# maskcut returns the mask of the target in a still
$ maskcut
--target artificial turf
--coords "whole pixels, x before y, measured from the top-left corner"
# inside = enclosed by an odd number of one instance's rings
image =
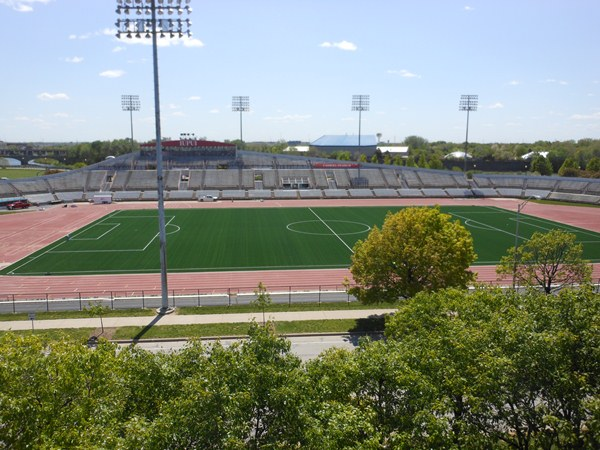
[[[379,207],[316,207],[312,208],[173,209],[166,211],[167,252],[169,272],[176,272],[337,268],[349,267],[353,247],[357,240],[365,239],[373,225],[381,226],[387,213],[397,211],[401,208]],[[2,270],[0,274],[36,275],[45,274],[57,275],[115,273],[151,273],[160,271],[157,210],[120,210],[109,214]],[[509,248],[515,245],[516,213],[492,207],[453,206],[440,208],[465,225],[473,235],[479,265],[496,264]],[[535,217],[521,214],[519,225],[520,243],[536,232],[559,228],[575,233],[584,246],[584,257],[594,262],[600,262],[600,234]]]

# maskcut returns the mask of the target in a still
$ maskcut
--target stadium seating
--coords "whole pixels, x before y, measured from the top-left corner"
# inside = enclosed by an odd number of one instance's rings
[[[374,196],[373,190],[369,189],[348,189],[348,193],[351,198],[370,198]]]
[[[525,175],[475,174],[469,180],[462,172],[362,163],[359,169],[354,162],[334,161],[313,157],[309,158],[238,150],[234,158],[223,154],[199,157],[192,155],[175,155],[178,159],[170,160],[167,152],[164,174],[165,200],[196,200],[207,194],[223,200],[277,198],[281,199],[326,198],[465,198],[472,197],[547,198],[595,204],[600,196],[600,180],[553,176]],[[38,203],[86,201],[99,192],[113,192],[115,201],[142,200],[157,200],[155,160],[152,155],[135,153],[112,158],[82,169],[42,177],[0,181],[0,197],[25,196]]]

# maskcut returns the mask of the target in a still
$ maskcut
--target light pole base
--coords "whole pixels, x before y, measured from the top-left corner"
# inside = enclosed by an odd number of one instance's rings
[[[159,315],[167,315],[172,313],[176,310],[175,309],[174,307],[161,307],[156,309],[156,314]]]

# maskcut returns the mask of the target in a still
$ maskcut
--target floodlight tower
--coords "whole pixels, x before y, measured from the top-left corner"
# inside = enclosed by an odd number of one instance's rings
[[[461,99],[459,105],[459,111],[467,111],[466,137],[465,141],[464,158],[464,172],[466,175],[467,167],[467,159],[468,139],[469,119],[469,115],[470,111],[476,111],[478,104],[478,95],[461,95]]]
[[[240,142],[243,142],[242,117],[242,113],[250,110],[249,100],[249,96],[232,96],[232,112],[240,112]]]
[[[134,137],[133,136],[133,124],[132,115],[133,111],[140,111],[140,101],[138,95],[121,95],[122,111],[130,111],[131,137],[131,147],[133,152],[134,145],[133,142]]]
[[[164,207],[164,185],[163,181],[160,107],[157,38],[191,36],[190,28],[191,24],[190,19],[172,19],[173,14],[180,16],[191,13],[190,0],[131,0],[116,0],[117,5],[116,12],[119,16],[116,22],[117,32],[117,38],[123,36],[129,38],[152,38],[155,116],[157,181],[158,199],[158,210],[161,280],[161,292],[162,300],[161,307],[157,312],[162,315],[171,312],[168,302],[167,269],[166,240],[166,233]],[[133,19],[128,18],[130,13],[134,15]],[[157,15],[162,17],[157,20]]]
[[[361,119],[363,111],[368,111],[369,109],[370,95],[353,95],[352,100],[352,111],[358,111],[359,113],[358,143],[358,149],[360,153],[361,141]],[[358,181],[360,184],[360,162],[358,162]]]
[[[359,118],[358,141],[358,146],[360,151],[361,139],[361,116],[363,111],[369,111],[369,107],[370,97],[369,95],[353,95],[352,102],[352,111],[359,111]]]

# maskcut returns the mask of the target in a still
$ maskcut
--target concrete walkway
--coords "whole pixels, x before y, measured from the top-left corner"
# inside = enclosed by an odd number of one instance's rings
[[[261,323],[263,319],[262,313],[224,314],[211,315],[179,315],[175,313],[161,316],[125,317],[103,317],[104,328],[115,328],[129,326],[145,327],[152,326],[202,324],[229,323],[248,323],[253,320]],[[396,311],[395,309],[374,309],[370,310],[307,311],[301,312],[265,312],[265,319],[277,322],[319,320],[350,319],[360,319],[392,313]],[[100,318],[93,318],[62,319],[46,320],[35,320],[33,324],[36,330],[47,329],[92,328],[98,328],[100,324]],[[0,331],[7,331],[30,330],[32,326],[31,320],[21,320],[19,321],[0,321]]]

